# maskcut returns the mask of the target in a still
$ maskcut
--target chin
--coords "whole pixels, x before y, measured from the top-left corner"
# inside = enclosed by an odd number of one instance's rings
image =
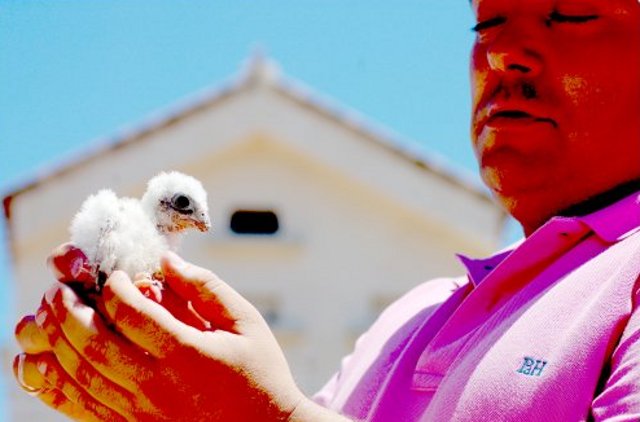
[[[528,236],[541,226],[556,214],[547,207],[543,206],[544,202],[531,201],[530,198],[508,197],[500,197],[499,200],[503,207],[515,220],[519,222],[523,229],[525,236]]]
[[[509,165],[499,166],[489,166],[481,168],[481,176],[486,186],[499,198],[519,198],[531,195],[537,196],[548,191],[554,187],[554,183],[549,176],[549,172],[543,170],[527,171],[521,166],[516,166],[509,162]]]
[[[530,186],[517,188],[515,185],[506,186],[505,184],[504,189],[496,189],[490,186],[496,199],[503,209],[522,225],[524,231],[527,236],[559,212],[563,208],[562,200],[556,197],[556,191],[551,187],[542,187],[538,189],[531,188]]]

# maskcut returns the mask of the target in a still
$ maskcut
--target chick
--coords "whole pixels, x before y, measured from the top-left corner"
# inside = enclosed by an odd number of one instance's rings
[[[208,213],[207,194],[200,182],[192,177],[175,171],[160,173],[149,181],[146,191],[140,200],[132,198],[118,198],[111,189],[102,190],[86,199],[70,225],[71,242],[87,256],[92,272],[96,278],[95,291],[99,292],[108,276],[115,270],[123,270],[134,280],[161,280],[160,267],[160,259],[163,253],[168,250],[176,251],[182,234],[188,229],[197,229],[204,232],[210,229],[211,225]]]

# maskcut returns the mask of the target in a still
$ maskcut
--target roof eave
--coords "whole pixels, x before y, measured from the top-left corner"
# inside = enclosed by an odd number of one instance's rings
[[[282,76],[271,61],[262,59],[251,62],[241,74],[216,88],[208,88],[158,113],[154,113],[141,124],[124,129],[116,136],[91,142],[89,147],[60,161],[52,167],[41,169],[35,177],[23,183],[18,183],[6,193],[3,202],[5,206],[5,216],[10,215],[10,204],[13,198],[40,185],[50,179],[67,173],[108,151],[112,151],[149,137],[153,133],[176,124],[194,114],[217,104],[236,93],[259,85],[268,87],[301,105],[373,141],[393,153],[398,154],[418,166],[440,177],[455,186],[462,189],[487,202],[493,202],[490,194],[470,177],[448,165],[441,159],[436,159],[432,156],[426,157],[426,152],[416,152],[416,146],[409,148],[409,142],[401,139],[389,130],[372,124],[369,120],[355,111],[342,106],[319,95],[302,83]]]

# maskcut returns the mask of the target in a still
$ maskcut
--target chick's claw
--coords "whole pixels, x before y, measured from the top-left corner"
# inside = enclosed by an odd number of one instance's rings
[[[163,284],[161,281],[151,278],[148,274],[144,273],[138,273],[134,278],[133,283],[144,296],[158,303],[162,302],[163,295],[162,293],[164,289]]]

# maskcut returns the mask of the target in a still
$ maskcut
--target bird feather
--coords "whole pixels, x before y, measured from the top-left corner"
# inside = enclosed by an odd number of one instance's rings
[[[176,236],[190,228],[208,229],[210,225],[209,221],[206,191],[197,179],[177,172],[161,173],[149,181],[147,190],[141,200],[126,197],[118,198],[114,192],[108,189],[103,189],[87,198],[71,222],[70,229],[71,242],[85,254],[98,281],[99,275],[108,276],[115,270],[125,271],[132,279],[142,273],[152,275],[158,271],[160,258],[164,252],[173,248]],[[179,206],[171,202],[177,197],[182,197]]]

